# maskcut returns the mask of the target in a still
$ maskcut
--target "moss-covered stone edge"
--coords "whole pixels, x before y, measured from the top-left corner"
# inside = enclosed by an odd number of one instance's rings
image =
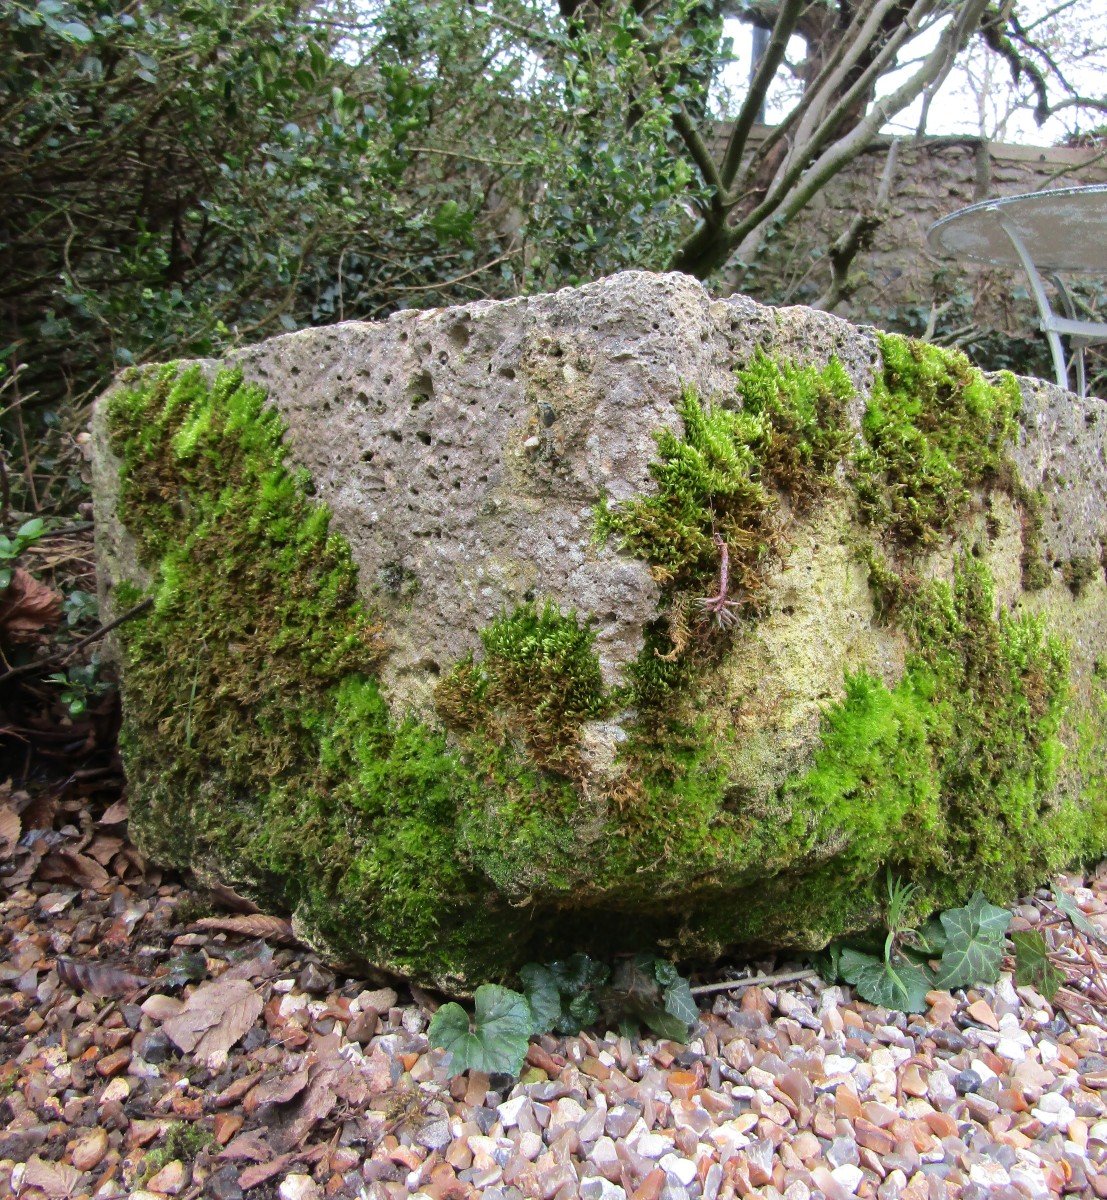
[[[355,598],[353,564],[304,478],[285,470],[280,422],[259,391],[223,374],[208,391],[197,371],[170,369],[117,395],[109,418],[123,478],[121,514],[154,578],[155,614],[124,634],[128,679],[124,744],[142,838],[157,857],[186,866],[209,861],[215,873],[247,883],[279,907],[296,910],[333,945],[353,957],[438,981],[495,977],[538,945],[596,945],[591,912],[609,910],[608,945],[667,944],[677,953],[712,953],[742,941],[820,942],[874,916],[871,878],[905,846],[887,817],[903,816],[896,805],[865,829],[845,784],[829,782],[828,752],[839,765],[880,745],[895,762],[917,752],[917,794],[928,797],[941,766],[919,748],[919,672],[894,689],[859,675],[827,715],[823,749],[809,773],[782,789],[780,812],[734,812],[724,773],[693,727],[665,729],[666,745],[642,774],[635,821],[599,796],[586,812],[571,778],[526,760],[526,739],[469,737],[462,755],[437,731],[415,721],[394,725],[372,676],[378,632]],[[1056,764],[1055,723],[1061,695],[1055,648],[1017,620],[1007,628],[990,613],[992,655],[1011,657],[1018,642],[1035,679],[1047,680],[1045,708],[1028,705],[1024,683],[1009,679],[1007,729],[1026,731],[1033,778],[1046,792]],[[981,866],[1004,892],[1068,859],[1089,841],[1078,807],[1064,801],[1044,819],[1041,842],[1018,863],[982,863],[971,848],[965,861],[928,865],[935,904],[959,900],[981,882]],[[526,618],[567,634],[574,670],[592,680],[587,634],[575,618],[535,608]],[[274,586],[285,600],[270,620],[237,613],[235,629],[214,630],[241,600],[263,600]],[[589,688],[575,718],[602,715],[604,699]],[[302,758],[316,770],[306,787],[296,768]],[[193,663],[167,681],[164,663]],[[500,630],[509,659],[513,616]],[[278,576],[259,577],[259,564],[273,561]],[[258,752],[265,761],[266,788],[258,788]],[[857,862],[842,856],[845,846],[864,847]],[[316,682],[296,692],[299,673]],[[264,664],[266,679],[242,668]]]

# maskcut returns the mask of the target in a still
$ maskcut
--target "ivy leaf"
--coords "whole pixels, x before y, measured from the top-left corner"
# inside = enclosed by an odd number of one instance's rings
[[[453,1076],[471,1070],[518,1075],[527,1051],[533,1020],[531,1009],[524,995],[498,985],[486,984],[477,988],[475,994],[475,1013],[472,1023],[466,1011],[457,1003],[447,1003],[437,1010],[431,1021],[428,1032],[430,1044],[446,1050],[450,1056],[450,1071]]]
[[[561,960],[550,963],[549,968],[562,995],[575,995],[588,989],[604,984],[608,977],[608,969],[606,965],[593,959],[585,953],[576,953],[566,960]]]
[[[674,1016],[660,1008],[643,1009],[640,1014],[642,1021],[649,1029],[660,1037],[683,1044],[687,1041],[689,1030],[688,1023]]]
[[[1062,912],[1078,930],[1092,937],[1097,938],[1101,936],[1100,930],[1087,917],[1072,898],[1057,885],[1055,884],[1052,890],[1055,902]]]
[[[568,1012],[576,1024],[578,1029],[596,1024],[600,1020],[601,1012],[599,1004],[590,990],[580,994],[572,999],[568,1006]]]
[[[916,933],[915,940],[920,949],[930,957],[939,957],[943,952],[947,943],[947,937],[946,932],[940,920],[936,917],[930,917]]]
[[[1065,981],[1065,975],[1050,961],[1048,948],[1042,934],[1036,930],[1015,931],[1011,936],[1015,949],[1016,967],[1015,978],[1018,985],[1032,987],[1046,999],[1051,1001],[1059,988]]]
[[[840,970],[840,963],[843,947],[840,942],[835,941],[828,944],[825,949],[810,956],[810,963],[824,981],[831,984],[836,983],[842,978]]]
[[[699,1022],[699,1011],[688,981],[678,975],[674,983],[664,989],[664,1011],[684,1023],[686,1033]]]
[[[655,958],[653,965],[653,973],[658,984],[665,988],[669,988],[678,982],[681,978],[673,964],[667,960],[660,958]]]
[[[839,966],[842,978],[854,986],[859,996],[871,1003],[887,1008],[910,1013],[924,1013],[927,1009],[925,995],[933,986],[932,974],[927,968],[902,960],[892,963],[881,958],[844,947],[841,953]]]
[[[611,987],[623,1002],[628,1011],[634,1011],[636,1006],[643,1006],[647,1008],[660,1007],[661,991],[655,972],[655,956],[647,953],[639,953],[630,958],[622,959],[617,965],[612,976]]]
[[[1004,952],[1004,936],[1012,915],[1006,910],[990,904],[978,890],[965,907],[944,911],[940,917],[947,939],[935,983],[937,988],[948,989],[979,983],[992,983],[998,978]]]
[[[520,978],[524,986],[524,991],[532,1016],[532,1033],[539,1034],[551,1031],[556,1027],[562,1016],[562,1000],[555,977],[549,968],[536,963],[528,963],[519,970]]]

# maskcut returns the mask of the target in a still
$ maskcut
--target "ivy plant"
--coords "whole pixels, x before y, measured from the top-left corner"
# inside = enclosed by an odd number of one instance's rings
[[[1058,964],[1060,960],[1050,948],[1041,929],[1015,931],[1011,936],[1015,954],[1015,981],[1021,986],[1031,986],[1046,999],[1052,1001],[1060,987],[1065,984],[1067,976]],[[1055,883],[1051,892],[1058,916],[1045,918],[1043,925],[1055,925],[1066,919],[1078,933],[1103,942],[1103,932],[1082,912],[1077,903]]]
[[[613,973],[610,986],[604,990],[601,999],[605,1008],[613,1017],[617,1017],[622,1031],[629,1034],[633,1031],[633,1022],[640,1022],[658,1036],[679,1042],[686,1040],[690,1029],[698,1019],[698,1010],[687,980],[680,976],[669,961],[641,952],[632,958],[620,960]]]
[[[0,535],[0,593],[9,587],[13,575],[15,562],[28,546],[38,540],[44,532],[44,523],[42,518],[36,517],[22,524],[13,536]]]
[[[517,1076],[525,1057],[530,1036],[551,1032],[569,1035],[605,1020],[631,1037],[642,1024],[657,1036],[684,1042],[700,1016],[689,983],[670,962],[645,952],[620,960],[613,969],[581,952],[547,964],[529,963],[519,971],[524,993],[495,985],[483,985],[476,990],[473,1018],[457,1003],[444,1004],[433,1016],[428,1032],[430,1044],[450,1053],[449,1069],[453,1075],[472,1069]]]
[[[911,1013],[926,1012],[926,993],[934,989],[946,990],[976,983],[992,983],[998,978],[1005,950],[1005,935],[1012,916],[1007,910],[990,904],[978,890],[964,907],[946,910],[916,930],[912,925],[909,913],[918,891],[914,886],[893,880],[889,874],[886,919],[887,930],[882,955],[849,946],[835,946],[818,964],[826,977],[850,983],[862,999],[884,1007]],[[936,970],[928,964],[938,959]]]
[[[980,892],[976,891],[966,906],[941,913],[939,919],[941,927],[941,963],[935,979],[935,986],[944,990],[968,986],[975,983],[992,983],[998,978],[1004,954],[1005,935],[1012,916],[1008,911],[989,903]]]
[[[1065,981],[1065,975],[1053,964],[1048,946],[1042,933],[1037,930],[1015,931],[1011,936],[1015,951],[1015,980],[1018,985],[1032,987],[1050,1002]]]
[[[579,952],[565,960],[554,961],[546,965],[531,962],[520,969],[520,977],[533,1014],[536,1034],[552,1031],[561,1034],[573,1034],[599,1021],[602,1013],[596,992],[609,980],[610,972],[607,966]]]

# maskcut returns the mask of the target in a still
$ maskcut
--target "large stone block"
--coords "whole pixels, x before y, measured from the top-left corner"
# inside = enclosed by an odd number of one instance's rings
[[[128,373],[98,402],[94,424],[97,535],[105,608],[114,616],[150,595],[154,603],[119,629],[125,752],[135,836],[152,857],[235,887],[293,915],[306,936],[335,956],[462,990],[539,955],[659,946],[677,957],[712,957],[741,946],[813,946],[878,919],[887,871],[912,880],[924,905],[961,901],[978,886],[1000,901],[1059,867],[1107,849],[1107,580],[1107,405],[1035,381],[981,377],[963,358],[855,327],[811,309],[768,309],[739,296],[717,301],[689,277],[626,273],[580,289],[287,334],[215,362]]]

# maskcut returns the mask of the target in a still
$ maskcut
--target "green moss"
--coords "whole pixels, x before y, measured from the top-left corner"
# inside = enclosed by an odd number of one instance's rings
[[[263,392],[225,371],[208,387],[199,371],[170,368],[114,398],[108,417],[112,445],[122,464],[121,515],[152,578],[153,611],[121,628],[127,679],[122,745],[132,796],[132,825],[147,850],[162,862],[213,872],[244,885],[272,908],[297,914],[339,951],[428,977],[448,978],[479,962],[490,976],[522,922],[486,899],[487,886],[455,854],[453,830],[459,810],[486,782],[448,749],[443,734],[414,721],[394,723],[372,674],[379,652],[377,626],[355,597],[356,572],[344,542],[330,532],[327,510],[308,496],[303,478],[285,469],[279,417],[264,405]],[[134,586],[117,587],[116,602],[134,600]]]
[[[1006,372],[995,385],[988,383],[963,354],[891,334],[878,334],[884,365],[876,381],[863,420],[864,447],[855,460],[855,488],[862,515],[895,541],[906,546],[933,545],[952,528],[967,506],[971,489],[1008,473],[1007,447],[1014,436],[1021,399],[1015,378]]]
[[[780,364],[758,348],[751,363],[736,374],[737,395],[743,411],[762,417],[767,425],[761,449],[761,472],[778,488],[787,493],[801,512],[831,484],[854,439],[846,418],[847,406],[856,393],[846,372],[836,357],[822,371],[785,362]]]
[[[752,570],[769,553],[772,539],[768,521],[775,501],[760,480],[759,452],[767,437],[767,425],[763,417],[701,402],[691,389],[685,391],[678,409],[684,425],[682,437],[667,429],[657,434],[658,458],[649,468],[657,486],[656,494],[638,498],[615,507],[603,505],[597,513],[597,531],[604,536],[615,536],[623,550],[648,561],[658,581],[680,587],[696,586],[706,594],[718,569],[719,553],[712,536],[717,532],[726,540],[741,568],[735,572],[738,578]]]
[[[1012,473],[1014,484],[1012,496],[1019,508],[1023,547],[1020,562],[1023,588],[1028,591],[1036,591],[1048,587],[1052,582],[1052,572],[1045,559],[1042,541],[1043,520],[1045,497],[1041,489],[1029,489]]]
[[[189,1165],[203,1150],[217,1145],[213,1133],[201,1124],[177,1121],[170,1124],[166,1131],[164,1144],[149,1151],[143,1158],[136,1184],[144,1184],[171,1162],[180,1161]]]
[[[736,375],[735,407],[703,403],[692,389],[685,389],[678,410],[684,426],[680,435],[666,429],[657,434],[658,459],[649,467],[657,492],[613,507],[604,502],[597,510],[596,525],[600,538],[616,537],[623,550],[649,562],[657,579],[677,590],[693,589],[707,595],[718,578],[719,554],[714,535],[722,536],[729,550],[731,579],[736,590],[756,590],[759,572],[779,548],[773,521],[777,490],[789,493],[798,504],[808,504],[830,482],[850,443],[843,412],[854,391],[840,363],[833,359],[824,371],[778,364],[759,350],[750,365]]]
[[[613,702],[604,686],[593,631],[579,621],[575,614],[563,614],[555,605],[526,603],[491,623],[481,634],[485,657],[478,666],[470,657],[457,664],[436,691],[436,707],[448,726],[466,730],[499,728],[502,736],[518,735],[535,762],[548,767],[572,769],[577,731],[582,723],[603,716]]]

